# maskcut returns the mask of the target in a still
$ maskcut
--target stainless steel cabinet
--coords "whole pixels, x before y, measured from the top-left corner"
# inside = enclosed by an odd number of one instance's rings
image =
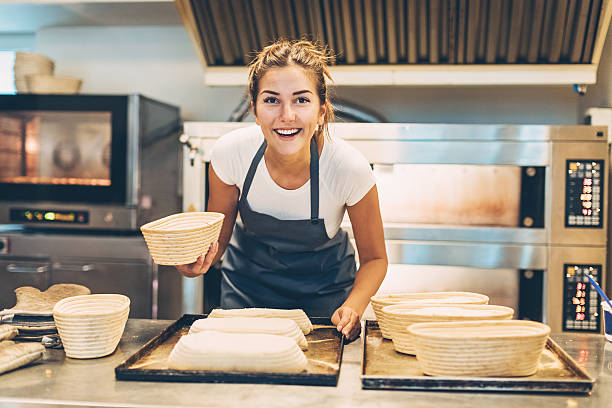
[[[0,310],[6,308],[10,308],[14,306],[16,302],[16,297],[14,291],[17,287],[26,286],[31,286],[43,291],[48,287],[49,275],[51,264],[49,258],[2,258],[0,261]]]
[[[0,239],[6,244],[0,254],[0,308],[11,307],[15,304],[14,288],[25,286],[33,286],[43,290],[56,283],[68,283],[81,284],[89,288],[92,293],[118,293],[130,297],[130,317],[141,318],[153,318],[157,316],[158,269],[152,261],[143,238],[137,235],[120,235],[73,233],[41,231],[15,230],[3,232],[0,226]]]
[[[152,298],[153,278],[150,265],[136,260],[114,261],[104,261],[88,259],[57,259],[51,264],[50,279],[50,284],[61,283],[71,283],[80,284],[88,287],[92,293],[114,293],[123,294],[131,298],[130,317],[143,318],[152,318]]]

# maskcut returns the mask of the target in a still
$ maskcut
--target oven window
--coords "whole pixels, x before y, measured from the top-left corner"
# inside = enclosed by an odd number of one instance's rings
[[[521,196],[521,167],[513,166],[481,165],[461,165],[441,164],[433,165],[411,164],[381,165],[376,164],[374,168],[379,196],[383,223],[395,223],[470,226],[518,227]]]
[[[0,113],[0,183],[63,186],[111,186],[111,173],[110,169],[111,151],[111,112],[73,112],[51,111],[13,111]]]

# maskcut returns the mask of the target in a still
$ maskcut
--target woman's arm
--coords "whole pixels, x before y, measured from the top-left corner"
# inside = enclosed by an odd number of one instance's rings
[[[178,265],[176,268],[181,274],[187,277],[195,277],[206,273],[212,264],[216,263],[220,259],[228,245],[232,233],[236,218],[239,193],[237,186],[225,184],[216,174],[211,164],[209,167],[209,198],[207,211],[216,212],[220,212],[225,215],[218,242],[211,245],[210,249],[205,257],[199,256],[195,263],[187,265]]]
[[[383,228],[376,185],[374,185],[366,195],[356,204],[346,208],[351,222],[358,253],[360,266],[356,275],[353,288],[345,302],[332,316],[332,321],[345,336],[350,339],[357,337],[361,329],[360,320],[372,296],[377,292],[386,274],[388,263],[385,247]]]

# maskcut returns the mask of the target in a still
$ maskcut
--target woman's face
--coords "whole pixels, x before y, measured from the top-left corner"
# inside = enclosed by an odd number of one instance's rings
[[[322,126],[325,112],[325,106],[321,104],[316,89],[315,82],[302,67],[294,65],[284,67],[274,68],[267,71],[259,81],[259,92],[256,99],[255,112],[256,122],[261,128],[269,148],[282,155],[290,155],[308,151],[310,141],[318,124]]]

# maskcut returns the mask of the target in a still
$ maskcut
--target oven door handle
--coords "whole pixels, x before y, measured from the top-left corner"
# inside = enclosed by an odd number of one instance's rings
[[[58,270],[68,271],[75,272],[88,272],[93,271],[96,269],[94,264],[63,264],[58,262],[53,264],[53,269]]]
[[[7,271],[13,273],[44,273],[48,271],[48,266],[44,265],[30,265],[26,266],[24,265],[8,264],[6,268]]]

